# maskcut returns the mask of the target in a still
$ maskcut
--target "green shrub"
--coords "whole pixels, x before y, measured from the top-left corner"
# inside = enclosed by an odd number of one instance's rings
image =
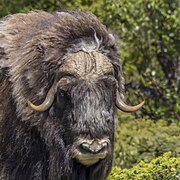
[[[146,163],[142,161],[137,165],[130,169],[121,169],[117,167],[113,167],[112,171],[109,177],[108,176],[108,180],[179,180],[180,178],[180,156],[179,158],[175,158],[171,157],[171,153],[169,152],[153,160],[150,163]]]
[[[119,117],[119,124],[117,128],[115,142],[114,161],[114,165],[124,168],[129,168],[133,166],[142,160],[146,162],[149,162],[156,157],[168,151],[171,151],[174,157],[180,157],[180,124],[172,123],[169,126],[166,121],[160,120],[155,123],[151,120],[144,120],[146,119],[138,120],[132,120],[130,115],[124,114],[126,113],[122,113]]]

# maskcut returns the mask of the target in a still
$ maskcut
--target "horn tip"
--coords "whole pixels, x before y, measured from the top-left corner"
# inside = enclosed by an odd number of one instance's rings
[[[145,103],[145,100],[143,100],[139,105],[138,104],[136,109],[135,107],[135,111],[133,112],[135,112],[141,109]]]
[[[139,104],[136,106],[138,107],[137,110],[141,109],[144,104],[145,104],[145,100],[144,100]]]
[[[28,103],[28,107],[32,108],[32,104],[28,99],[27,105]]]
[[[39,106],[37,106],[32,103],[30,102],[32,101],[28,101],[27,103],[29,108],[35,111],[41,112],[42,111],[40,107],[39,109]]]
[[[145,100],[143,100],[140,104],[143,106],[145,104]]]

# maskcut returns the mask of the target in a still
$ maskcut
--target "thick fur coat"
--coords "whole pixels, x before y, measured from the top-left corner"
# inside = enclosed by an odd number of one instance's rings
[[[123,98],[124,82],[122,76],[121,66],[119,62],[119,55],[114,38],[98,20],[95,15],[88,12],[78,11],[72,11],[56,12],[51,14],[41,11],[34,11],[27,14],[17,14],[6,17],[0,21],[0,179],[5,180],[43,180],[80,179],[84,180],[105,179],[111,170],[115,123],[116,119],[116,110],[114,102],[116,86]],[[49,110],[42,112],[35,112],[27,106],[27,101],[30,100],[36,104],[41,103],[52,85],[59,70],[66,60],[70,55],[80,51],[89,53],[97,52],[108,58],[114,70],[115,81],[108,76],[104,76],[101,81],[93,82],[94,91],[82,80],[76,81],[70,91],[71,100],[66,98],[67,107],[61,112],[55,110],[57,105],[56,101]],[[69,150],[76,137],[82,136],[97,138],[108,136],[111,143],[111,149],[107,158],[91,166],[86,167],[74,161],[69,152]],[[83,119],[92,119],[92,115],[96,120],[98,116],[107,120],[109,115],[111,120],[102,121],[98,120],[90,121],[86,121],[84,127]],[[108,109],[108,115],[101,114]],[[90,105],[92,107],[91,112],[87,111]],[[84,101],[85,96],[91,101]]]

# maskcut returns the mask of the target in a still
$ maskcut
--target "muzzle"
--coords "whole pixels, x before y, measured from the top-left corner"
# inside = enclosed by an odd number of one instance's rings
[[[83,140],[79,140],[79,142],[76,146],[72,152],[72,155],[75,160],[86,166],[89,166],[94,164],[98,162],[99,160],[104,159],[106,158],[110,150],[109,151],[110,146],[110,142],[109,139],[101,139],[103,140],[98,139],[94,139],[90,140],[82,139]]]

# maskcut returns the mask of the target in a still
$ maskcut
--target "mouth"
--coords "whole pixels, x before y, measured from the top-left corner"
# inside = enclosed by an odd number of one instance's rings
[[[104,159],[107,157],[108,153],[108,144],[109,144],[107,140],[85,140],[87,141],[83,141],[79,146],[78,145],[74,152],[74,158],[75,158],[77,162],[79,162],[84,165],[86,166],[90,166],[98,162],[99,160]]]
[[[76,156],[76,160],[82,164],[88,166],[92,165],[96,163],[100,160],[105,158],[107,156],[107,152],[106,154],[104,153],[96,155],[89,154],[83,155],[85,154],[80,154]]]

